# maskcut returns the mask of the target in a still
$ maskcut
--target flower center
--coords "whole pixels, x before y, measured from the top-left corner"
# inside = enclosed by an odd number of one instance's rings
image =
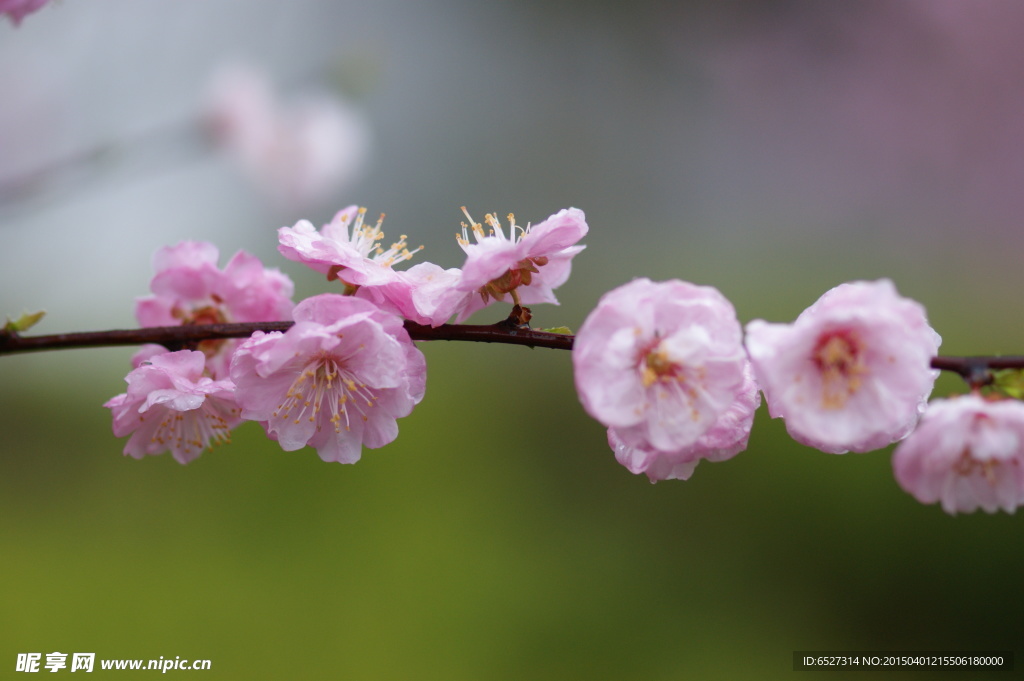
[[[492,297],[498,300],[504,300],[504,295],[515,290],[520,286],[529,286],[532,282],[532,275],[539,272],[537,268],[547,264],[548,258],[543,256],[522,259],[512,268],[506,271],[503,275],[492,280],[478,289],[485,303]]]
[[[548,256],[536,256],[522,259],[500,276],[493,279],[477,290],[485,303],[491,298],[504,301],[504,296],[522,286],[530,286],[532,282],[532,275],[539,273],[539,268],[549,263]],[[514,214],[509,213],[507,217],[509,224],[509,234],[506,238],[504,229],[496,216],[490,213],[486,214],[484,220],[491,229],[485,231],[483,225],[473,220],[465,206],[461,208],[469,223],[461,222],[462,232],[455,236],[460,246],[465,249],[471,245],[469,235],[471,231],[477,243],[489,238],[516,243],[529,233],[530,225],[524,228],[516,224]]]
[[[954,472],[959,475],[965,477],[969,477],[978,472],[990,485],[995,486],[997,481],[996,476],[996,462],[990,460],[980,461],[974,458],[969,448],[965,448],[960,457],[953,467]]]
[[[856,335],[848,330],[824,333],[818,340],[812,358],[820,373],[823,387],[822,398],[822,406],[827,409],[838,409],[844,406],[847,399],[858,390],[862,382],[862,376],[868,372],[864,362],[863,347]]]
[[[336,433],[350,430],[351,419],[358,417],[365,421],[369,420],[365,410],[374,406],[378,396],[370,391],[365,383],[358,382],[353,374],[334,356],[324,355],[311,362],[296,378],[272,416],[276,418],[289,419],[297,426],[304,418],[312,423],[317,421],[322,410],[330,414],[329,420]],[[317,430],[322,426],[318,423]]]
[[[211,324],[220,324],[232,321],[228,316],[224,304],[224,299],[214,292],[210,297],[210,303],[189,307],[176,306],[171,310],[171,315],[175,318],[180,320],[183,326]],[[208,360],[212,360],[230,341],[226,339],[218,340],[203,340],[198,342],[195,348],[203,352]]]
[[[209,398],[198,409],[184,412],[168,409],[164,418],[152,436],[151,442],[183,452],[187,457],[193,453],[193,447],[197,454],[207,448],[230,442],[230,428],[227,422],[211,403]]]
[[[351,245],[362,255],[385,267],[390,267],[397,263],[411,259],[416,252],[423,249],[423,245],[411,251],[407,248],[407,235],[401,235],[399,241],[392,244],[386,251],[379,243],[385,238],[381,227],[386,214],[382,213],[375,225],[369,225],[364,223],[366,208],[360,207],[355,218],[350,239]],[[348,217],[342,214],[341,221],[346,222]],[[333,278],[328,274],[328,280]],[[338,276],[336,271],[333,276]]]
[[[683,381],[681,367],[670,359],[667,353],[660,347],[647,352],[644,358],[641,379],[645,388],[658,382]]]
[[[706,392],[705,379],[707,375],[703,366],[688,366],[673,358],[664,345],[664,341],[656,339],[641,354],[641,359],[638,367],[643,388],[656,391],[648,394],[651,402],[674,403],[677,409],[689,414],[694,423],[701,419],[700,402],[701,393]]]
[[[228,317],[223,304],[225,300],[215,293],[210,295],[210,302],[205,304],[198,304],[192,307],[183,307],[176,304],[171,311],[171,315],[176,319],[180,320],[182,325],[196,325],[225,323],[231,321]]]

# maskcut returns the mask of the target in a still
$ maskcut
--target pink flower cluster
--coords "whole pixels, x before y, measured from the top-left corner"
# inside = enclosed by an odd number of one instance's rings
[[[352,205],[318,230],[306,219],[279,230],[279,253],[322,274],[337,289],[292,305],[292,281],[240,251],[221,270],[214,245],[189,241],[157,251],[150,295],[137,300],[136,314],[141,325],[154,326],[295,320],[287,332],[256,332],[247,340],[199,342],[194,349],[176,350],[147,345],[134,357],[126,392],[109,400],[115,435],[129,437],[124,453],[139,458],[168,451],[182,464],[229,437],[229,430],[245,420],[256,421],[285,452],[313,446],[323,460],[350,464],[360,459],[363,447],[380,448],[398,437],[397,420],[410,414],[425,395],[426,361],[409,336],[407,322],[436,327],[502,300],[516,305],[510,318],[520,325],[524,303],[557,302],[553,290],[565,282],[588,229],[582,210],[564,209],[538,224],[521,227],[508,215],[508,232],[492,213],[479,224],[468,215],[456,240],[467,256],[461,268],[444,269],[427,261],[399,271],[420,249],[408,249],[406,235],[389,244],[383,237],[383,218],[367,223],[366,209]],[[724,462],[747,448],[762,392],[772,418],[781,418],[794,440],[828,453],[868,452],[900,441],[892,460],[898,484],[923,503],[939,502],[947,512],[1013,510],[1024,502],[1024,401],[970,396],[928,402],[938,372],[930,366],[941,342],[920,304],[899,295],[891,280],[847,282],[827,292],[789,324],[752,320],[743,329],[730,302],[717,289],[676,280],[657,283],[641,277],[604,295],[579,329],[572,354],[576,388],[584,409],[607,428],[607,442],[620,465],[653,481],[689,478],[701,460]]]
[[[657,283],[640,278],[603,296],[578,333],[573,353],[577,389],[585,410],[608,428],[608,442],[618,461],[633,473],[645,473],[651,481],[689,478],[700,460],[720,461],[733,457],[747,446],[761,390],[772,417],[783,418],[793,439],[828,453],[866,452],[900,441],[892,459],[898,484],[922,503],[940,502],[946,512],[1013,510],[1024,503],[1024,402],[1012,399],[983,399],[978,394],[927,403],[938,372],[930,367],[941,341],[918,303],[900,296],[890,280],[845,283],[829,291],[790,324],[771,324],[758,319],[747,324],[745,343],[732,307],[717,290],[677,281]]]
[[[722,461],[746,449],[762,390],[772,416],[784,418],[790,434],[798,441],[830,453],[873,450],[903,439],[915,429],[938,373],[929,366],[940,342],[919,304],[898,295],[890,280],[847,283],[828,292],[790,324],[771,324],[757,319],[747,325],[745,339],[731,304],[716,290],[679,281],[656,283],[640,278],[603,296],[578,333],[573,354],[577,390],[586,411],[608,428],[608,442],[618,461],[633,473],[644,473],[651,481],[689,478],[700,460]],[[904,445],[899,460],[934,457],[935,445],[927,440],[930,427]],[[906,488],[920,491],[920,498],[935,498],[934,479],[926,492],[919,468],[898,463]],[[940,457],[939,471],[950,476],[950,463]],[[993,502],[987,497],[980,497],[983,507]]]
[[[478,235],[477,248],[467,249],[464,268],[446,270],[425,262],[402,271],[393,267],[411,259],[419,249],[409,250],[405,235],[389,246],[383,245],[382,217],[373,225],[365,221],[366,209],[349,205],[319,230],[305,220],[279,230],[279,252],[290,260],[302,262],[338,285],[338,292],[314,296],[292,307],[292,280],[241,251],[220,270],[217,247],[204,242],[185,242],[156,252],[151,294],[136,301],[136,316],[143,327],[295,320],[287,332],[254,333],[248,340],[201,341],[194,350],[171,352],[161,346],[145,346],[134,356],[127,391],[105,404],[113,411],[115,435],[130,437],[124,453],[136,457],[170,451],[181,464],[194,459],[203,449],[228,439],[229,430],[244,420],[256,421],[287,452],[311,445],[325,461],[352,463],[360,459],[362,447],[378,448],[396,439],[397,419],[408,415],[424,396],[426,364],[404,326],[404,320],[437,327],[458,313],[461,318],[508,293],[517,301],[557,303],[551,291],[568,279],[570,259],[584,247],[575,244],[588,230],[582,211],[570,208],[509,238],[502,234]]]
[[[384,215],[372,226],[365,222],[365,208],[350,206],[338,212],[332,221],[317,230],[306,219],[279,230],[279,250],[286,258],[303,263],[326,276],[328,280],[339,280],[350,293],[373,302],[380,307],[417,323],[438,327],[454,316],[461,323],[473,313],[508,295],[518,303],[559,303],[552,292],[569,278],[572,258],[585,248],[577,243],[589,232],[584,213],[576,208],[565,209],[536,225],[518,226],[510,214],[510,234],[506,236],[499,221],[490,213],[484,218],[492,229],[487,233],[479,223],[465,224],[457,240],[467,256],[463,268],[446,270],[431,263],[422,263],[403,271],[393,270],[394,265],[411,259],[420,248],[409,251],[405,235],[385,248],[382,227]],[[476,243],[469,243],[468,230],[473,232]]]

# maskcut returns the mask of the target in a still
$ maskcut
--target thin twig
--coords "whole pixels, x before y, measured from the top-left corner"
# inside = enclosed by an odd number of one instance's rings
[[[179,348],[202,341],[249,337],[256,331],[286,331],[294,322],[255,322],[251,323],[213,324],[140,328],[136,329],[70,333],[40,336],[26,336],[0,332],[0,355],[37,351],[93,347],[129,346],[153,343]],[[406,320],[405,327],[413,341],[464,341],[498,343],[566,350],[571,350],[574,342],[573,335],[534,330],[506,319],[495,324],[483,325],[445,324],[434,328]],[[1024,356],[938,356],[931,360],[932,368],[956,373],[973,385],[992,370],[1005,369],[1024,369]]]
[[[26,336],[0,332],[0,354],[92,347],[130,346],[151,343],[177,348],[202,341],[249,337],[256,331],[285,331],[292,326],[293,322],[257,322],[250,323],[212,324],[69,333],[41,336]],[[491,325],[456,325],[446,324],[435,328],[406,321],[404,326],[413,340],[422,341],[439,340],[487,342],[570,350],[574,337],[570,335],[538,331],[502,322]]]

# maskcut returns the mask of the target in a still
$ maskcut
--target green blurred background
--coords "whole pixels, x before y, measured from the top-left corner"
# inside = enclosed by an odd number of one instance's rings
[[[375,156],[363,179],[316,204],[288,210],[262,204],[225,162],[206,157],[164,173],[135,177],[114,165],[82,191],[50,190],[0,208],[0,314],[46,307],[41,333],[130,326],[132,299],[147,292],[150,253],[186,237],[215,240],[225,257],[244,247],[296,279],[299,298],[326,290],[323,281],[275,255],[274,229],[306,216],[319,224],[348,202],[388,213],[384,231],[427,245],[421,258],[456,267],[462,258],[452,239],[463,205],[536,222],[570,204],[586,210],[591,230],[557,307],[535,307],[538,326],[579,325],[602,293],[637,276],[713,284],[735,303],[741,320],[790,321],[827,289],[846,280],[886,277],[925,306],[948,354],[1021,353],[1021,179],[1024,11],[1012,3],[899,2],[494,3],[239,3],[83,3],[65,0],[0,31],[0,84],[17,95],[1,100],[0,165],[10,175],[34,166],[32,153],[49,158],[194,109],[206,73],[225,54],[257,56],[276,75],[357,72],[371,82],[359,100],[375,124]],[[13,677],[18,652],[95,652],[99,658],[212,659],[211,679],[685,679],[863,678],[864,672],[793,672],[794,650],[1017,650],[1024,636],[1021,519],[1006,514],[953,516],[915,502],[892,479],[890,451],[832,457],[798,445],[761,408],[747,451],[725,463],[700,465],[691,480],[652,484],[620,467],[576,399],[567,352],[439,342],[420,345],[428,360],[427,398],[400,426],[399,440],[351,466],[324,464],[311,449],[284,454],[252,423],[237,429],[231,442],[182,467],[167,456],[125,459],[102,403],[123,389],[131,349],[87,350],[0,358],[0,678]],[[871,678],[926,679],[937,671],[870,671]],[[958,379],[941,378],[935,395],[963,392]],[[971,671],[962,677],[1008,679],[1013,673]],[[43,111],[56,118],[52,128],[34,129]],[[493,307],[475,319],[484,323],[504,314]]]

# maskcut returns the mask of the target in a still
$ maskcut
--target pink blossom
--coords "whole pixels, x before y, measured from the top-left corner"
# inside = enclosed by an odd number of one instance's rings
[[[772,418],[784,417],[788,431],[795,440],[829,453],[862,452],[877,449],[903,438],[913,429],[926,404],[938,372],[930,368],[930,362],[942,340],[928,324],[922,305],[898,295],[891,280],[846,283],[827,292],[791,324],[771,324],[759,319],[747,324],[747,347]]]
[[[24,16],[40,9],[49,0],[0,0],[0,14],[6,14],[15,26],[19,25]]]
[[[276,97],[266,76],[250,68],[234,66],[223,68],[215,74],[211,84],[206,117],[213,141],[235,157],[246,174],[274,200],[288,206],[306,205],[320,200],[332,191],[351,182],[361,171],[366,162],[370,146],[369,125],[363,116],[345,102],[324,92],[308,95],[292,102],[282,103]]]
[[[257,164],[265,149],[272,145],[277,123],[277,104],[268,78],[263,74],[251,68],[236,65],[220,67],[213,75],[208,90],[205,117],[205,123],[214,143],[229,150],[248,166]]]
[[[742,332],[731,303],[716,289],[675,280],[659,283],[637,279],[604,295],[581,327],[575,339],[573,358],[577,391],[587,413],[609,428],[609,441],[620,462],[635,473],[646,472],[652,480],[675,477],[686,479],[699,458],[725,459],[743,449],[758,401],[742,342]]]
[[[446,270],[432,263],[424,262],[416,265],[407,270],[395,272],[395,277],[384,285],[372,287],[366,286],[360,287],[355,296],[370,300],[386,311],[392,312],[417,323],[435,327],[446,323],[467,298],[476,294],[459,291],[455,288],[461,278],[461,270],[454,268]]]
[[[376,449],[394,440],[398,432],[396,419],[408,415],[424,396],[426,363],[403,327],[401,319],[378,308],[366,300],[334,294],[323,294],[301,301],[294,310],[295,325],[286,332],[256,333],[238,349],[231,364],[231,375],[237,386],[243,418],[264,422],[269,435],[286,451],[294,451],[308,445],[316,448],[322,460],[352,463],[360,458],[362,445]]]
[[[991,514],[1000,508],[1011,513],[1024,502],[1024,404],[1016,400],[987,401],[974,394],[950,399],[938,399],[929,404],[918,427],[896,449],[893,459],[895,476],[901,487],[921,502],[927,504],[939,502],[947,513],[972,512],[979,507]]]
[[[218,251],[214,245],[203,242],[184,241],[175,246],[162,248],[154,256],[155,273],[150,286],[153,295],[136,299],[136,316],[141,326],[166,326],[213,323],[276,321],[288,320],[291,314],[293,285],[290,279],[276,269],[264,268],[257,258],[243,251],[236,253],[222,271],[217,267]],[[226,376],[231,351],[238,345],[238,341],[206,341],[200,346],[212,361],[207,368],[217,376]]]
[[[509,236],[505,235],[501,222],[492,214],[487,214],[484,219],[490,229],[486,232],[481,224],[474,221],[463,206],[469,224],[463,223],[458,242],[467,256],[458,290],[480,294],[467,298],[460,306],[456,321],[461,322],[474,312],[486,306],[492,299],[505,300],[505,295],[514,292],[522,303],[558,303],[553,290],[565,282],[570,275],[572,258],[586,247],[576,243],[587,234],[588,228],[583,211],[575,208],[564,209],[539,224],[523,228],[515,224],[515,217],[509,213]],[[469,230],[473,233],[475,244],[469,241]]]
[[[218,249],[211,243],[186,241],[175,246],[162,248],[155,254],[153,262],[155,271],[150,287],[153,295],[137,299],[136,316],[142,326],[161,326],[185,324],[288,320],[291,314],[293,285],[289,278],[276,269],[264,268],[257,258],[243,251],[236,253],[222,271],[217,267]]]
[[[204,375],[205,356],[202,352],[184,350],[175,352],[152,355],[126,376],[127,392],[114,397],[103,406],[112,409],[114,435],[118,437],[130,436],[123,453],[139,459],[146,455],[156,455],[169,450],[178,462],[184,464],[199,456],[205,448],[229,441],[229,430],[240,423],[239,411],[234,400],[234,384],[229,380],[216,380]]]
[[[380,286],[397,280],[392,265],[411,259],[420,248],[410,251],[404,235],[385,250],[381,243],[384,238],[382,227],[383,213],[374,226],[363,223],[367,209],[353,205],[340,210],[330,222],[317,231],[309,221],[301,220],[292,227],[279,228],[279,252],[290,260],[300,262],[327,276],[329,280],[338,279],[351,286]]]
[[[608,428],[608,442],[616,456],[617,461],[635,474],[645,473],[652,482],[667,479],[688,480],[701,459],[715,462],[727,460],[746,449],[756,410],[760,404],[760,394],[749,365],[745,366],[743,387],[737,394],[735,401],[695,443],[673,452],[664,452],[649,446],[629,447],[618,435],[615,428]]]

